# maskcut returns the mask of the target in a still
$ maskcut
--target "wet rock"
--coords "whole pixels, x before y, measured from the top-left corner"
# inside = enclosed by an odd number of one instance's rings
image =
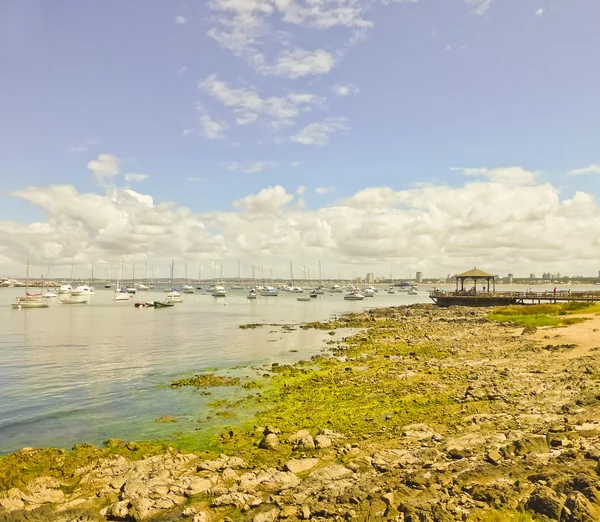
[[[128,500],[116,502],[101,511],[101,514],[109,518],[111,517],[118,520],[127,520],[129,517],[129,510],[130,504]]]
[[[494,466],[498,466],[502,461],[503,457],[500,451],[494,449],[494,450],[489,451],[486,456],[487,461],[494,465]]]
[[[278,448],[280,443],[276,434],[270,433],[264,437],[260,442],[258,447],[262,449],[272,450]]]
[[[192,522],[210,522],[211,518],[211,517],[208,511],[201,511],[195,515],[194,516],[192,520]]]
[[[559,520],[563,506],[563,502],[553,490],[545,486],[536,486],[536,488],[525,503],[525,509],[532,511],[537,514],[546,516],[551,520]]]
[[[301,473],[310,469],[314,467],[319,463],[319,459],[315,458],[309,458],[305,459],[293,459],[287,462],[284,466],[285,470],[295,474]]]
[[[311,510],[309,506],[305,504],[305,505],[302,506],[300,512],[300,518],[306,520],[310,519],[311,515]]]
[[[423,440],[431,438],[437,433],[426,424],[422,423],[408,425],[403,427],[402,436],[408,438],[416,440]]]

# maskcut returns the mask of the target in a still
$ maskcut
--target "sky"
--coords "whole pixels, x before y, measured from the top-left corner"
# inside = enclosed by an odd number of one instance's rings
[[[325,278],[347,277],[368,272],[402,278],[421,270],[427,278],[477,267],[495,273],[525,276],[546,271],[595,276],[600,269],[600,117],[597,21],[600,17],[598,0],[293,0],[123,1],[21,0],[0,2],[0,276],[23,276],[28,255],[33,273],[66,278],[74,264],[77,277],[87,277],[93,260],[97,278],[124,262],[127,271],[148,264],[156,277],[167,277],[172,259],[181,277],[186,263],[194,277],[202,266],[204,277],[236,276],[239,259],[243,276],[249,276],[253,265],[279,277],[289,277],[291,260],[297,278],[322,263]]]

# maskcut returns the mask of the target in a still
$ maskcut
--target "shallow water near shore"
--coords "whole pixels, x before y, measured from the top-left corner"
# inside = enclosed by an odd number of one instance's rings
[[[424,287],[417,297],[400,293],[389,296],[383,288],[374,298],[358,302],[343,301],[343,294],[326,295],[309,302],[298,302],[292,293],[248,302],[245,292],[235,292],[223,300],[204,294],[185,295],[185,302],[168,309],[136,309],[133,302],[163,298],[162,290],[140,294],[129,302],[111,303],[112,292],[99,289],[90,304],[76,306],[60,305],[54,301],[48,309],[14,310],[9,306],[25,289],[0,288],[0,307],[0,455],[27,446],[41,447],[52,446],[68,448],[79,442],[101,443],[109,437],[137,440],[171,437],[175,432],[204,431],[234,423],[235,419],[218,417],[208,404],[223,399],[234,400],[249,392],[238,387],[214,388],[208,396],[193,388],[170,389],[168,385],[175,379],[207,371],[231,375],[250,375],[249,366],[291,363],[308,358],[326,349],[327,332],[295,328],[292,332],[270,326],[253,329],[240,329],[239,325],[253,323],[298,325],[306,321],[326,320],[334,315],[371,308],[430,302]],[[164,416],[175,416],[179,422],[160,424],[154,420]]]
[[[225,299],[216,299],[207,294],[185,295],[185,302],[168,309],[136,309],[133,301],[161,298],[163,292],[143,293],[126,303],[111,303],[112,292],[98,289],[90,304],[75,306],[61,305],[54,301],[48,309],[12,310],[10,305],[25,289],[1,288],[0,293],[0,325],[0,455],[28,446],[54,446],[68,448],[79,442],[100,443],[108,437],[136,440],[169,437],[175,432],[203,429],[210,426],[231,424],[232,419],[214,417],[215,411],[206,404],[222,399],[234,399],[244,392],[237,387],[218,388],[205,395],[193,388],[171,389],[167,386],[175,379],[195,372],[212,371],[232,375],[249,372],[239,366],[294,362],[311,357],[326,348],[327,332],[300,329],[290,332],[271,326],[248,330],[240,329],[239,325],[250,323],[293,324],[327,319],[333,315],[380,306],[402,305],[429,301],[425,291],[416,296],[402,294],[388,295],[383,289],[376,297],[359,302],[345,302],[340,294],[323,296],[310,302],[298,302],[294,294],[248,301],[244,292],[233,293]],[[155,419],[164,416],[175,416],[179,423],[158,424]]]

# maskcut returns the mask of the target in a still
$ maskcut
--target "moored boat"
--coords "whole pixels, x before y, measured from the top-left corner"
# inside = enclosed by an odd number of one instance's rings
[[[357,291],[354,291],[344,296],[344,300],[362,300],[366,297]]]
[[[261,296],[266,297],[274,296],[278,296],[278,292],[274,287],[270,286],[267,287],[261,291]]]

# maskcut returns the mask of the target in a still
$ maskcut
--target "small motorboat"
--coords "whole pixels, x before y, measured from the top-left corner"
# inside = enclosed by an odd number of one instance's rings
[[[253,289],[248,293],[247,298],[251,300],[256,300],[257,298],[257,294],[255,290]]]
[[[310,293],[309,298],[309,299],[313,299],[318,297],[320,294],[315,290],[314,290]]]
[[[368,287],[363,290],[364,297],[374,297],[375,293],[375,290],[372,288]]]
[[[215,286],[211,293],[212,297],[226,297],[227,293],[225,288],[222,286],[219,285]]]
[[[261,291],[261,296],[265,297],[274,296],[278,296],[278,291],[273,287],[272,286],[268,286],[267,288]]]
[[[408,291],[408,295],[418,295],[418,290],[415,288],[413,287]]]
[[[171,307],[175,306],[173,302],[165,301],[154,301],[154,304],[155,308],[160,308]]]
[[[155,307],[155,303],[154,301],[150,301],[148,302],[137,302],[133,305],[137,308]]]
[[[118,302],[123,301],[128,301],[132,296],[133,295],[127,292],[123,289],[120,289],[122,290],[116,292],[114,298],[113,296],[112,301]]]
[[[168,293],[167,293],[166,297],[165,302],[172,303],[183,303],[183,298],[179,292],[177,291],[173,291]]]
[[[311,297],[309,296],[304,296],[300,297],[297,297],[297,301],[305,302],[309,302],[311,301]]]
[[[362,300],[366,297],[357,291],[354,291],[344,296],[344,300]]]
[[[181,287],[182,292],[184,293],[191,294],[195,293],[195,290],[193,286],[185,284],[184,283]]]
[[[395,288],[392,286],[391,285],[388,289],[387,293],[390,294],[395,294]]]

